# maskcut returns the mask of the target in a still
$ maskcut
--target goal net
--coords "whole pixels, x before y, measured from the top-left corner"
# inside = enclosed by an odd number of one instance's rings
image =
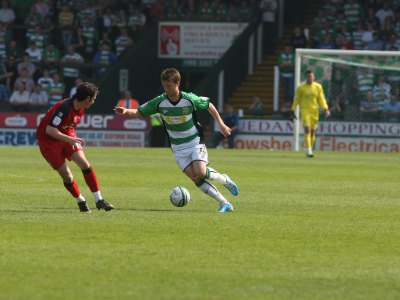
[[[345,146],[341,149],[323,147],[322,140],[324,136],[334,137],[339,136],[345,139],[365,138],[369,139],[374,138],[387,139],[398,137],[399,133],[393,132],[393,126],[398,129],[400,110],[400,51],[377,51],[335,50],[309,49],[296,49],[295,72],[295,87],[305,80],[306,70],[312,70],[315,74],[316,81],[322,84],[332,117],[325,121],[322,113],[320,116],[320,120],[315,147],[321,150],[330,150],[371,151],[371,149],[360,149],[356,146],[353,150]],[[302,131],[301,124],[298,118],[295,124],[294,139],[294,149],[298,151],[301,146],[301,135]],[[390,128],[393,133],[387,132],[381,128]],[[334,131],[335,126],[340,129]]]

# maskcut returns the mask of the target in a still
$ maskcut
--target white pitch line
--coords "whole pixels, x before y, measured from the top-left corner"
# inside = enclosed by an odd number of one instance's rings
[[[15,174],[4,174],[0,173],[0,176],[5,176],[19,178],[31,179],[32,180],[35,182],[42,182],[46,181],[45,179],[40,177],[38,179],[37,177],[23,176]]]

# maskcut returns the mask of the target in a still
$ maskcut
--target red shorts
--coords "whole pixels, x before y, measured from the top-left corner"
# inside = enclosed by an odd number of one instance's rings
[[[58,170],[64,163],[66,158],[70,161],[73,154],[78,151],[83,151],[82,147],[77,147],[74,149],[69,143],[61,141],[43,142],[39,142],[39,148],[42,155],[51,166],[54,170]]]

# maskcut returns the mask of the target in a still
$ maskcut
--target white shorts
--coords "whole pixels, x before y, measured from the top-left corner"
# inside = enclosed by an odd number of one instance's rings
[[[206,144],[197,144],[197,145],[184,149],[173,152],[174,154],[179,167],[183,171],[194,161],[204,161],[207,165],[208,163],[208,156],[207,149],[205,145]]]

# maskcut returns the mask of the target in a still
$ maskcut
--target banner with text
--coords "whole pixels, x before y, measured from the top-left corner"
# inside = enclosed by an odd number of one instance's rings
[[[145,133],[142,131],[118,131],[96,130],[77,130],[78,137],[84,138],[84,147],[89,146],[118,147],[145,147]],[[0,146],[36,146],[37,144],[35,129],[8,129],[0,128]]]
[[[400,137],[400,123],[375,123],[353,122],[334,122],[320,121],[317,131],[318,135],[341,136],[365,136],[372,137],[370,136],[381,137]],[[240,133],[257,133],[270,134],[293,135],[294,125],[291,121],[273,120],[261,120],[243,119],[239,121],[239,129]]]
[[[197,22],[159,22],[158,35],[158,58],[183,59],[218,59],[229,49],[236,37],[240,35],[247,26],[247,23]]]
[[[380,138],[358,137],[341,137],[325,136],[319,137],[317,136],[315,143],[315,150],[344,151],[354,152],[358,151],[363,152],[400,152],[400,140],[392,138]],[[249,134],[238,134],[235,138],[234,147],[237,149],[247,149],[270,150],[293,150],[293,137],[288,135],[271,135]],[[225,140],[222,144],[227,148],[227,141]]]
[[[81,121],[77,128],[80,129],[90,129],[99,130],[103,129],[112,130],[136,130],[141,131],[150,129],[150,123],[148,118],[142,119],[126,119],[125,117],[118,115],[85,114],[81,119]],[[0,112],[0,128],[37,128],[41,120],[44,116],[44,114],[34,113],[22,113]]]

